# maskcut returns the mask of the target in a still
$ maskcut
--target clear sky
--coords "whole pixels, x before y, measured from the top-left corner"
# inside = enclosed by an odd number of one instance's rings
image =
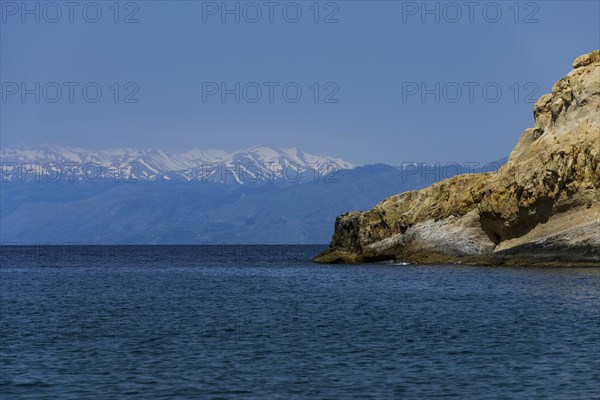
[[[0,31],[2,96],[0,122],[2,145],[50,143],[94,148],[117,147],[160,148],[177,152],[196,147],[232,150],[258,144],[301,148],[308,152],[336,156],[357,164],[381,162],[395,164],[406,161],[489,161],[508,155],[522,130],[532,125],[532,101],[550,90],[554,82],[567,73],[575,56],[600,48],[599,1],[467,2],[338,1],[326,2],[226,2],[160,1],[121,2],[117,14],[113,1],[75,2],[71,10],[60,1],[49,7],[43,2],[9,2],[3,0]],[[96,89],[102,90],[102,98],[96,99]],[[294,103],[298,88],[303,96]],[[221,97],[223,86],[228,93]]]

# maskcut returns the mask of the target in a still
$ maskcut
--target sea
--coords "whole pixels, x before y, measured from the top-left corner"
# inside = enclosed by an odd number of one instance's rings
[[[191,246],[0,246],[0,399],[479,399],[600,399],[600,270],[596,268],[486,267],[456,265],[413,265],[392,262],[360,265],[319,265],[310,260],[325,247],[321,245],[203,245]]]

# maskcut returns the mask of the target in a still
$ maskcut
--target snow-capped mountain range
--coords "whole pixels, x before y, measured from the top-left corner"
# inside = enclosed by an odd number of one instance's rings
[[[352,164],[337,158],[313,155],[294,148],[285,148],[262,146],[255,146],[229,153],[225,151],[212,149],[205,150],[195,149],[180,154],[154,149],[112,149],[96,151],[53,145],[30,146],[26,145],[18,145],[0,150],[2,181],[24,181],[39,180],[56,181],[63,180],[94,181],[105,179],[135,181],[154,181],[169,180],[214,182],[243,184],[250,183],[277,182],[302,182],[318,180],[335,171],[355,168]]]

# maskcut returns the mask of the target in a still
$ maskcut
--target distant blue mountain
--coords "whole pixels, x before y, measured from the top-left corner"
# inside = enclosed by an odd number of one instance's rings
[[[282,179],[240,184],[225,184],[220,180],[149,179],[125,180],[101,179],[96,181],[82,180],[49,182],[45,180],[2,179],[0,195],[0,241],[4,244],[49,244],[53,243],[142,244],[319,243],[328,243],[333,232],[333,223],[337,215],[350,210],[367,210],[386,197],[409,190],[419,189],[458,173],[482,170],[461,166],[438,166],[410,163],[398,167],[380,164],[352,168],[350,164],[337,160],[341,164],[351,168],[336,168],[313,178],[296,181]],[[487,170],[497,168],[507,160],[501,160],[486,166]]]

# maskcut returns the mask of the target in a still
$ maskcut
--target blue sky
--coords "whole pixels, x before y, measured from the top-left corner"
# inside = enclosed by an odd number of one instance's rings
[[[155,147],[178,152],[195,147],[232,150],[257,144],[300,148],[313,153],[337,156],[357,164],[376,163],[472,161],[484,162],[507,156],[523,129],[533,125],[531,101],[550,91],[553,83],[567,73],[575,56],[600,48],[599,1],[476,2],[470,11],[462,2],[341,1],[317,3],[310,1],[273,3],[273,23],[262,1],[246,7],[244,2],[227,2],[227,7],[241,10],[238,23],[235,14],[222,14],[222,2],[167,1],[121,2],[116,16],[113,2],[77,3],[70,22],[69,10],[62,6],[60,18],[54,9],[34,0],[26,3],[35,13],[23,13],[22,2],[2,2],[0,41],[2,96],[0,116],[1,145],[51,143],[94,148],[117,147]],[[223,98],[213,90],[235,89],[239,81],[239,103],[231,92]],[[102,89],[102,97],[93,104],[96,87]],[[34,91],[22,99],[22,88]],[[293,103],[298,87],[303,97]],[[103,14],[92,24],[98,8]],[[137,23],[123,23],[128,16]],[[262,9],[258,19],[255,5]],[[55,85],[63,89],[59,96]]]

